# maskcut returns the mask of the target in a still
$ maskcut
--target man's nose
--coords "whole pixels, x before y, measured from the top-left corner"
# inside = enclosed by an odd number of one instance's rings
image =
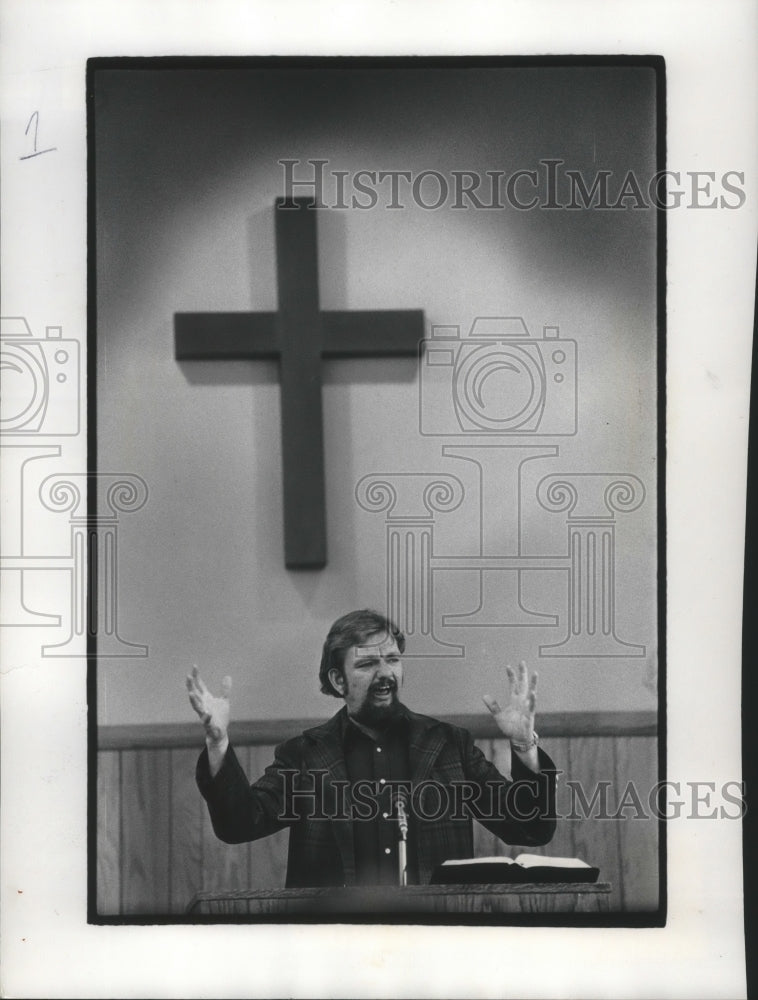
[[[393,665],[386,660],[380,659],[376,669],[376,676],[383,678],[394,678],[395,675]]]

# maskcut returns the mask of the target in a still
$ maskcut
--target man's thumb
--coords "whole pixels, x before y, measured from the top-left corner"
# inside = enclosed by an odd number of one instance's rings
[[[500,712],[501,708],[497,700],[493,698],[489,695],[485,695],[481,698],[488,709],[492,714],[496,714]]]

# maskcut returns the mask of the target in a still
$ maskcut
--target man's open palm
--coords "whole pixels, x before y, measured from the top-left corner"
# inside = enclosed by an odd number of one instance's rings
[[[200,718],[205,728],[207,737],[215,744],[219,744],[226,738],[230,719],[230,704],[231,680],[229,676],[224,677],[221,683],[221,696],[215,696],[209,691],[199,674],[198,667],[194,665],[191,675],[186,677],[186,682],[190,703]]]
[[[483,700],[501,731],[507,738],[524,743],[531,742],[534,729],[534,718],[536,699],[537,674],[533,673],[528,679],[526,664],[522,660],[516,674],[510,665],[505,667],[509,683],[509,690],[501,708],[500,702],[488,695],[483,696]]]

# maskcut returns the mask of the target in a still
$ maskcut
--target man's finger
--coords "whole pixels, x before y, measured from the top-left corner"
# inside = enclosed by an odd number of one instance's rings
[[[201,698],[195,693],[190,693],[189,698],[191,705],[198,715],[202,716],[204,710]]]
[[[193,664],[192,675],[194,681],[199,691],[204,694],[208,694],[208,689],[200,675],[197,664]]]
[[[530,690],[535,693],[537,687],[538,675],[536,671],[532,673],[531,677]]]
[[[232,685],[232,681],[231,677],[227,675],[222,679],[221,686],[221,696],[224,698],[229,699],[231,691]]]
[[[527,672],[525,661],[521,660],[519,664],[518,675],[518,693],[523,694],[526,688]]]
[[[535,710],[536,700],[535,692],[533,690],[528,694],[527,704],[529,712],[533,714]]]
[[[510,686],[510,690],[514,691],[516,687],[516,679],[514,671],[510,665],[506,665],[506,675],[508,679]]]
[[[191,678],[187,678],[187,689],[190,699],[194,698],[197,700],[202,700],[205,696],[201,690],[194,682]]]
[[[492,714],[498,714],[501,710],[500,706],[496,699],[493,698],[489,695],[484,695],[482,699],[484,703],[488,709]]]

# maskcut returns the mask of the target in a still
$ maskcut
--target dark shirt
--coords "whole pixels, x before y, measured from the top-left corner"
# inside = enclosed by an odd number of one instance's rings
[[[410,780],[408,719],[402,712],[375,740],[347,717],[343,727],[342,738],[347,772],[353,794],[353,835],[357,885],[399,885],[399,828],[396,803],[399,782],[405,782],[410,791]],[[408,884],[417,883],[415,845],[412,817],[409,817],[407,849]]]

